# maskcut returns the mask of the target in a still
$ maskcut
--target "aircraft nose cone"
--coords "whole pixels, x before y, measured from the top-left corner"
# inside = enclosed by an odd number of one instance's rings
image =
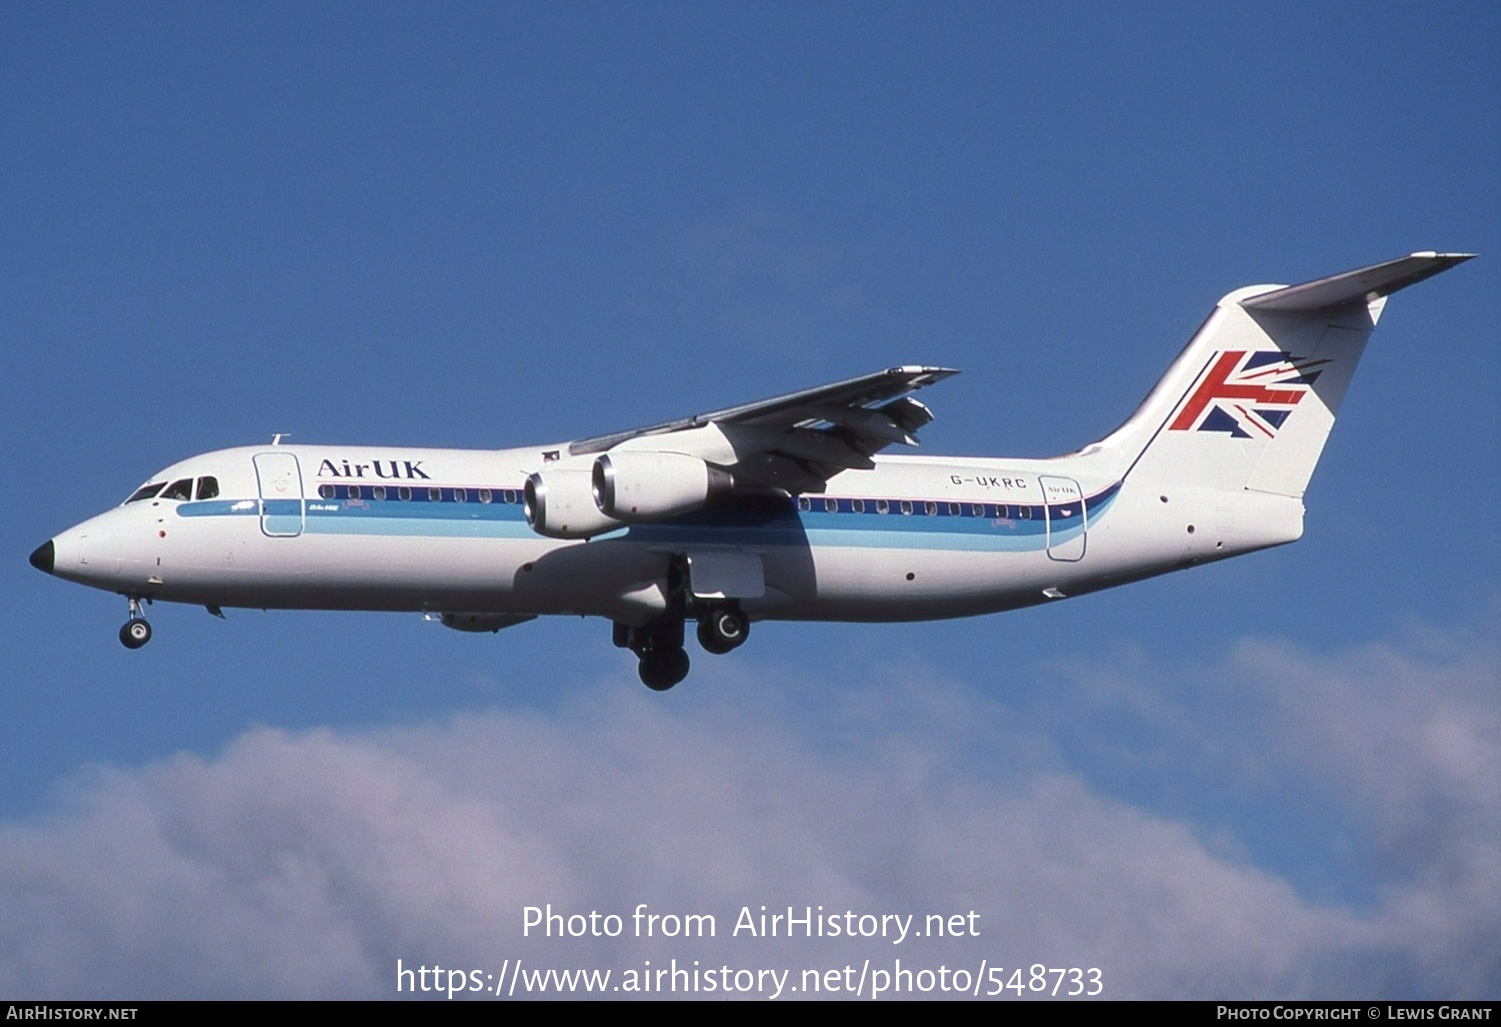
[[[55,547],[52,539],[35,549],[30,555],[29,560],[32,566],[48,574],[53,574],[55,559]]]

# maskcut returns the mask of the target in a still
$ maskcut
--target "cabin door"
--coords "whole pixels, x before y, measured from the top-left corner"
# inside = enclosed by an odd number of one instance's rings
[[[1085,555],[1088,514],[1079,484],[1071,478],[1040,476],[1038,480],[1044,494],[1047,529],[1047,552],[1051,559],[1062,561],[1078,561]]]
[[[295,537],[302,533],[305,521],[305,512],[299,463],[293,453],[258,453],[254,458],[261,503],[261,526],[264,534],[271,537]]]

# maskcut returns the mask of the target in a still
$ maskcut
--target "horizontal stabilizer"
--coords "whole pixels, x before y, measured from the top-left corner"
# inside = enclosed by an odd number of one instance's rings
[[[1241,306],[1257,312],[1300,314],[1312,314],[1357,304],[1364,305],[1435,275],[1472,258],[1476,254],[1420,252],[1409,256],[1296,285],[1279,288],[1240,301]]]
[[[1226,295],[1144,402],[1120,430],[1083,452],[1114,453],[1127,462],[1121,471],[1151,484],[1166,503],[1172,489],[1193,486],[1224,497],[1249,492],[1300,499],[1305,493],[1359,359],[1390,294],[1470,260],[1473,254],[1422,252],[1292,286],[1245,286]]]

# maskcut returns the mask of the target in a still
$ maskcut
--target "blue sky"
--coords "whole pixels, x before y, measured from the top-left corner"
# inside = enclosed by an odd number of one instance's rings
[[[536,941],[519,932],[523,905],[626,911],[642,901],[729,917],[744,903],[982,914],[982,938],[909,953],[914,962],[1099,965],[1113,996],[1501,995],[1501,670],[1496,533],[1501,223],[1501,16],[1492,4],[1158,5],[656,4],[322,4],[63,6],[28,3],[0,9],[0,301],[12,371],[3,382],[13,502],[5,506],[8,668],[0,703],[0,993],[387,997],[396,961],[485,968],[507,957],[618,968],[676,956],[798,968],[892,955],[880,945]],[[909,362],[965,369],[930,393],[926,452],[1049,456],[1103,435],[1127,415],[1221,295],[1243,284],[1299,281],[1423,249],[1479,251],[1481,258],[1391,300],[1310,490],[1300,544],[1048,608],[968,621],[905,626],[763,625],[732,658],[698,658],[690,681],[666,696],[647,693],[601,623],[559,619],[476,639],[406,616],[155,609],[153,645],[131,654],[115,641],[124,602],[37,575],[25,554],[183,456],[290,432],[296,441],[499,447],[600,433]]]

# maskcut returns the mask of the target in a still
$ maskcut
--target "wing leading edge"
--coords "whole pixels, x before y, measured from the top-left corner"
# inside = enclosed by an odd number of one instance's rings
[[[920,366],[902,366],[792,393],[634,429],[576,440],[567,446],[571,457],[604,453],[626,442],[716,426],[731,442],[736,458],[724,465],[740,483],[786,489],[791,492],[820,491],[829,478],[845,469],[874,466],[870,456],[893,443],[917,446],[915,432],[934,418],[928,408],[909,394],[958,373],[955,369]],[[664,437],[660,449],[670,452],[676,447]],[[655,448],[641,443],[630,448]]]

